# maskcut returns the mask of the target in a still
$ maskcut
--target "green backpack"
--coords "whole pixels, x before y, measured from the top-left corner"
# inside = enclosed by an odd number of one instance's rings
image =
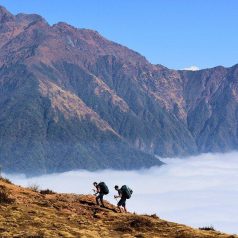
[[[104,182],[101,182],[97,185],[99,185],[100,189],[104,195],[107,195],[109,192],[109,190],[107,186]]]
[[[127,186],[128,185],[123,185],[120,190],[121,190],[123,196],[124,196],[128,199],[130,199],[133,192],[134,191]]]

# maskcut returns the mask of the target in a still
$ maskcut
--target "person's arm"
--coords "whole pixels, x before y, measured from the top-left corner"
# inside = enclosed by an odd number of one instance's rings
[[[118,190],[118,195],[114,195],[114,198],[121,198],[122,196],[121,192]]]
[[[94,193],[95,191],[94,195],[97,195],[100,191],[100,189],[97,185],[96,189],[93,189]]]

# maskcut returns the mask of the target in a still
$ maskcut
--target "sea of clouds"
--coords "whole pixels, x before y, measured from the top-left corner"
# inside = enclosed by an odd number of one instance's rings
[[[122,185],[126,184],[134,190],[132,198],[126,203],[129,211],[141,214],[157,214],[160,218],[196,227],[212,226],[217,230],[229,233],[238,233],[238,152],[224,154],[203,154],[199,156],[182,159],[170,159],[162,160],[167,164],[161,167],[154,167],[150,169],[134,171],[120,171],[106,170],[94,172],[84,171],[73,171],[64,173],[47,175],[31,178],[27,178],[22,175],[3,175],[17,184],[24,186],[39,185],[42,190],[48,188],[58,192],[76,193],[85,194],[92,194],[92,183],[95,181],[106,181],[110,190],[110,194],[105,198],[116,205],[116,201],[112,196],[117,193],[114,189],[114,185]]]

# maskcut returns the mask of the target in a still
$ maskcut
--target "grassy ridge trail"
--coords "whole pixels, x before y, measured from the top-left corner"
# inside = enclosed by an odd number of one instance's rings
[[[34,190],[17,186],[4,179],[0,179],[0,238],[10,237],[21,238],[45,238],[64,237],[95,238],[100,237],[107,238],[115,237],[130,238],[134,237],[141,238],[163,237],[172,238],[211,238],[215,237],[222,238],[236,238],[237,236],[233,235],[229,235],[214,231],[205,231],[191,228],[187,226],[163,220],[154,215],[138,215],[130,213],[124,214],[117,213],[116,207],[106,202],[107,209],[101,208],[95,205],[95,200],[94,196],[88,195],[64,194],[53,193],[49,190],[43,191],[34,191]]]

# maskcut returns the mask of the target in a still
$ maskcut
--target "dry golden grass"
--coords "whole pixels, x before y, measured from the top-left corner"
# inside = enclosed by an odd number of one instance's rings
[[[42,194],[36,191],[11,184],[5,181],[0,179],[0,189],[4,188],[8,198],[12,199],[10,203],[4,202],[0,202],[0,237],[16,237],[41,238],[68,237],[93,238],[102,237],[109,238],[113,237],[130,238],[134,237],[141,238],[150,238],[154,237],[169,238],[211,238],[215,237],[222,238],[237,238],[237,236],[229,235],[214,231],[205,231],[166,221],[160,219],[154,215],[150,216],[146,215],[124,214],[117,213],[116,207],[106,202],[108,209],[100,208],[95,205],[94,197],[90,195],[60,194]]]
[[[117,134],[111,127],[108,123],[100,118],[96,112],[95,112],[90,108],[76,95],[69,91],[63,89],[57,85],[51,82],[47,82],[43,80],[39,81],[39,87],[41,92],[43,96],[48,97],[51,101],[51,105],[54,110],[62,112],[65,118],[70,119],[68,118],[73,118],[86,119],[86,118],[95,123],[100,130],[105,131],[109,130],[115,134]],[[58,122],[58,118],[54,118],[56,122],[57,120]]]

